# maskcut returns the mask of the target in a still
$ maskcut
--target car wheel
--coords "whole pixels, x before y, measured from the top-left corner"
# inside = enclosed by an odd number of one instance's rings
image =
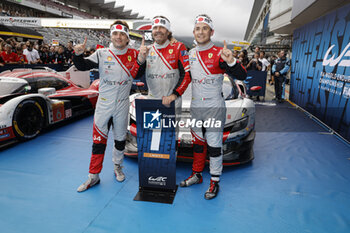
[[[41,131],[43,127],[44,119],[44,113],[42,108],[38,102],[34,100],[28,99],[20,103],[15,110],[13,117],[13,126],[14,132],[17,137],[22,140],[27,140],[36,137]]]

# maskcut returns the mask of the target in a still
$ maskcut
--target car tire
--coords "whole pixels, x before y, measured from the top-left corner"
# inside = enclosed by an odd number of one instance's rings
[[[37,101],[30,99],[21,102],[16,108],[14,112],[13,119],[13,129],[15,134],[18,139],[22,140],[26,140],[31,139],[37,136],[41,131],[43,127],[44,123],[44,114],[43,110],[41,106]]]

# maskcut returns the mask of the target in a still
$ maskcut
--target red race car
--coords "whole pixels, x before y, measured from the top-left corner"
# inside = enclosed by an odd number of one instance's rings
[[[49,69],[31,70],[33,69],[16,69],[12,71],[5,71],[0,74],[0,145],[5,143],[11,139],[31,139],[38,135],[47,126],[93,111],[95,108],[98,96],[98,90],[99,80],[94,81],[89,88],[82,88],[72,82],[61,74]]]

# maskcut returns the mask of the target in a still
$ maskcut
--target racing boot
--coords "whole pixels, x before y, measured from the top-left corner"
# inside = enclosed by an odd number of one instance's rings
[[[122,170],[123,167],[119,164],[114,164],[114,171],[116,179],[119,182],[123,182],[125,179],[125,175]]]
[[[180,182],[180,186],[182,187],[186,187],[190,186],[194,184],[199,184],[203,182],[202,174],[200,173],[192,172],[191,177],[190,175],[187,179]]]
[[[210,185],[204,196],[206,200],[207,199],[208,200],[216,197],[219,191],[219,181],[215,181],[211,179],[210,184]]]
[[[95,174],[89,173],[88,177],[89,177],[87,181],[80,185],[77,190],[78,192],[82,192],[97,184],[101,183],[100,182],[99,174]]]

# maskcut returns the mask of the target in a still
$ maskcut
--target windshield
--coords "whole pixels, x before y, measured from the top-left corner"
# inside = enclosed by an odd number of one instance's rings
[[[17,78],[6,78],[0,77],[0,96],[3,96],[16,93],[24,93],[28,88],[28,83],[24,80]]]

